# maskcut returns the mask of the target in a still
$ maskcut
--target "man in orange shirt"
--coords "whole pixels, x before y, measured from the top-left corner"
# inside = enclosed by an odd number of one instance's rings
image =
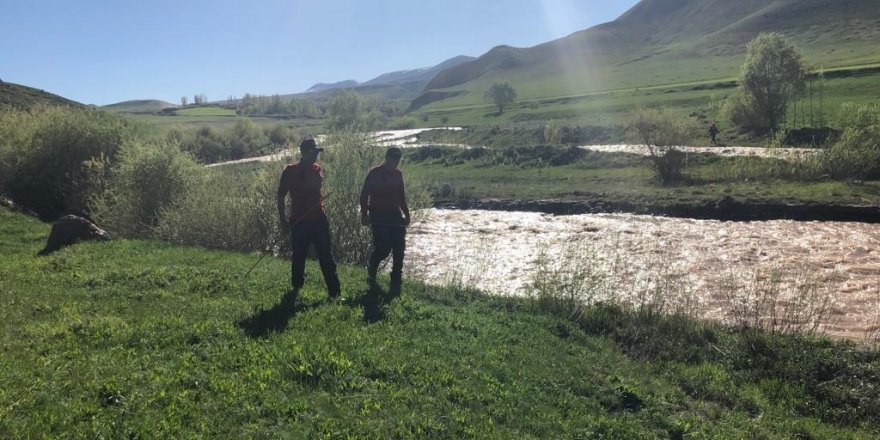
[[[392,253],[391,290],[400,292],[405,245],[406,228],[410,223],[410,214],[405,195],[403,175],[398,168],[402,157],[402,151],[396,147],[391,147],[386,152],[384,163],[372,169],[365,180],[360,196],[361,224],[372,226],[374,249],[368,264],[368,277],[371,283],[375,281],[379,263]]]
[[[300,146],[301,158],[300,162],[287,166],[282,174],[277,194],[277,205],[283,233],[290,232],[292,247],[291,272],[291,281],[294,291],[298,292],[304,284],[304,276],[305,262],[309,247],[314,244],[330,299],[338,298],[340,294],[340,284],[337,274],[336,264],[331,251],[331,238],[329,225],[324,209],[321,188],[324,176],[321,166],[316,162],[318,155],[323,149],[318,147],[314,139],[304,139]],[[291,215],[287,218],[285,202],[288,192],[291,198]]]

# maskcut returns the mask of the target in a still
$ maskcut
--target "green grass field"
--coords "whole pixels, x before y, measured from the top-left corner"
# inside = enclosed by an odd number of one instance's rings
[[[50,226],[0,208],[0,291],[4,300],[0,338],[0,438],[558,438],[651,439],[680,438],[811,438],[867,439],[879,436],[878,357],[848,344],[747,332],[734,332],[685,320],[642,316],[606,306],[588,310],[577,322],[548,315],[527,300],[488,296],[456,288],[430,287],[407,281],[399,298],[368,289],[362,268],[340,268],[346,303],[328,304],[316,265],[308,264],[307,283],[295,307],[283,302],[289,274],[288,263],[267,258],[247,279],[242,276],[258,257],[130,240],[76,245],[47,257],[36,257]]]
[[[569,163],[553,166],[549,162],[567,150],[558,146],[514,149],[493,149],[480,158],[462,158],[474,152],[458,152],[449,149],[432,159],[420,159],[418,150],[410,152],[401,167],[410,175],[431,182],[435,192],[446,182],[455,189],[454,198],[468,200],[494,198],[522,200],[539,200],[596,201],[658,207],[677,205],[700,205],[729,197],[746,204],[781,203],[799,205],[819,204],[864,206],[880,204],[880,181],[851,182],[826,180],[818,181],[800,181],[762,176],[763,170],[769,169],[776,160],[752,158],[728,158],[703,155],[693,157],[688,172],[691,180],[675,185],[660,185],[646,158],[626,154],[592,153]]]
[[[175,111],[176,115],[181,116],[235,116],[236,114],[234,109],[230,109],[218,107],[195,107],[193,108],[188,108],[180,109]]]
[[[156,128],[162,129],[166,129],[177,126],[190,127],[197,127],[208,126],[220,129],[225,129],[233,127],[236,124],[238,117],[222,116],[169,116],[147,115],[134,115],[128,117]],[[281,120],[273,118],[259,117],[247,117],[254,123],[264,127],[271,127],[282,123],[286,125],[294,125],[298,128],[319,132],[323,126],[323,121],[319,119],[302,118],[289,120],[285,119]]]
[[[101,108],[114,112],[128,114],[145,114],[158,113],[166,109],[177,107],[177,105],[169,103],[165,101],[157,100],[132,100],[104,106]]]
[[[710,101],[722,101],[736,92],[736,88],[729,85],[736,77],[725,77],[717,80],[688,82],[677,84],[654,85],[640,88],[632,87],[566,95],[564,91],[543,91],[538,88],[530,94],[523,93],[515,103],[499,115],[496,107],[479,96],[472,96],[469,100],[443,101],[425,107],[413,113],[421,126],[436,126],[441,118],[447,118],[448,124],[472,126],[506,124],[528,121],[556,121],[572,125],[620,126],[628,123],[632,111],[639,107],[669,107],[684,115],[699,113],[719,119],[725,125],[722,115],[711,108]],[[828,125],[836,127],[839,108],[844,103],[866,104],[875,102],[880,96],[880,73],[850,77],[826,79],[822,99],[822,112]],[[797,121],[789,120],[790,125],[799,127],[811,125],[809,119],[801,112]],[[819,105],[818,92],[814,92],[814,123],[818,127]],[[802,109],[810,103],[806,97],[797,102]],[[426,115],[429,121],[422,120]]]

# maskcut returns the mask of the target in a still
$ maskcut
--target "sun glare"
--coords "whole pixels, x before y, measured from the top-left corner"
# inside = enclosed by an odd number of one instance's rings
[[[552,94],[558,96],[567,96],[580,94],[596,89],[597,84],[591,64],[591,56],[582,44],[572,44],[572,38],[580,40],[571,33],[571,29],[581,29],[588,27],[579,22],[584,13],[574,13],[580,8],[584,8],[583,4],[572,0],[541,0],[544,22],[553,38],[560,38],[568,36],[571,38],[559,40],[554,43],[555,64],[558,68],[558,74],[554,75],[555,80],[550,87],[554,89]]]

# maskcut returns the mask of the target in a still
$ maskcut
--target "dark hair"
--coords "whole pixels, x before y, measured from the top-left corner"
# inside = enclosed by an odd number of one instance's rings
[[[300,147],[301,150],[308,150],[315,149],[317,148],[317,144],[314,138],[306,138],[301,142]]]
[[[401,149],[397,147],[389,147],[386,152],[385,156],[386,158],[391,157],[402,157],[403,153]]]

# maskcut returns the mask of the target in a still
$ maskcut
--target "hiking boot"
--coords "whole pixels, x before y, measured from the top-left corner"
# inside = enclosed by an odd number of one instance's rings
[[[285,307],[294,307],[296,303],[300,289],[298,288],[291,288],[282,298],[282,302]]]
[[[396,276],[392,275],[390,283],[390,290],[392,293],[399,294],[401,290],[402,284],[402,280],[400,276]]]

